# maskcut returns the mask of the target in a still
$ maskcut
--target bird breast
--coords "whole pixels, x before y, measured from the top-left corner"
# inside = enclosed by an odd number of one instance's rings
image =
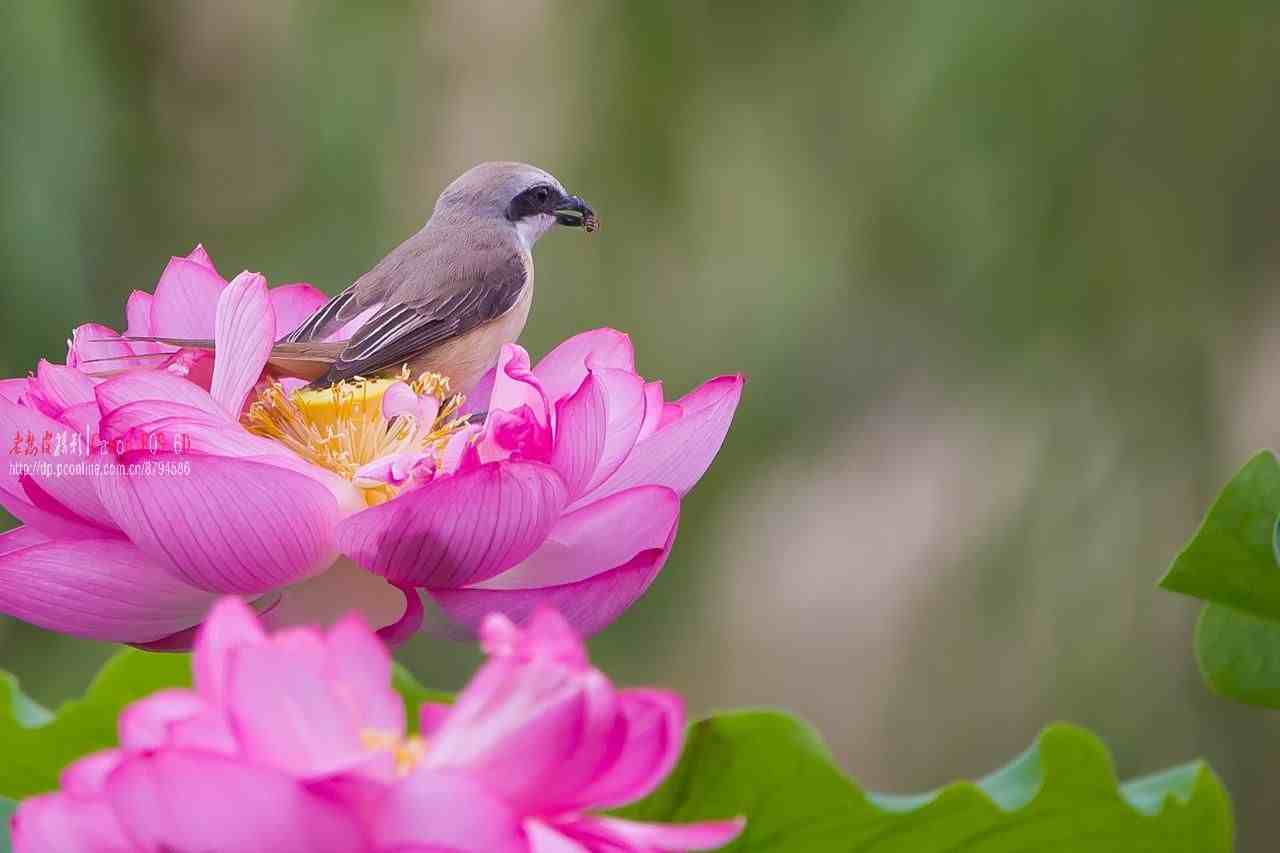
[[[530,311],[533,293],[532,273],[515,305],[500,317],[482,325],[463,335],[445,342],[423,354],[409,364],[415,375],[423,371],[437,372],[448,377],[453,390],[467,393],[489,369],[495,366],[502,346],[516,341],[523,330]]]

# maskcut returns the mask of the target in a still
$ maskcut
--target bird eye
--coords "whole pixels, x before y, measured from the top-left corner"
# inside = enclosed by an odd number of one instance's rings
[[[549,190],[545,187],[538,187],[534,193],[536,200],[541,204],[546,203],[549,197]]]

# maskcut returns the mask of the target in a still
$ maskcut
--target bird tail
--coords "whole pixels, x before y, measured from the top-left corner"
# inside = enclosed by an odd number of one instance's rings
[[[268,359],[268,365],[278,374],[307,380],[313,382],[326,376],[346,345],[346,340],[332,342],[279,342],[274,345]]]
[[[335,361],[345,345],[343,341],[336,342],[276,343],[269,356],[267,364],[276,374],[314,381],[324,376]],[[122,336],[114,339],[93,339],[89,343],[140,342],[157,343],[182,349],[217,350],[213,339],[180,338],[153,336]],[[139,360],[171,357],[173,352],[161,352],[112,356],[82,360],[83,364],[101,365],[109,372],[112,362],[121,363],[121,370],[139,366]]]
[[[127,342],[143,342],[158,343],[181,348],[202,349],[211,351],[215,349],[215,343],[213,339],[205,339],[147,336],[122,336],[117,339],[93,339],[89,342],[98,343],[109,343],[119,340]]]

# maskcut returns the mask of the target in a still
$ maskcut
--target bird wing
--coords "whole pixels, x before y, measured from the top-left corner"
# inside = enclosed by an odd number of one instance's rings
[[[407,280],[392,292],[385,304],[356,331],[324,377],[317,384],[370,375],[399,366],[441,344],[461,336],[504,315],[515,306],[531,277],[527,254],[509,242],[485,246],[470,245],[469,263],[440,263],[414,267],[419,280]]]
[[[387,305],[391,295],[417,276],[417,272],[436,256],[446,253],[451,240],[461,236],[456,230],[437,227],[430,220],[425,227],[400,244],[354,282],[319,308],[298,327],[280,341],[286,343],[301,343],[324,340],[361,315]],[[423,284],[430,289],[428,281]]]
[[[281,343],[302,343],[323,340],[365,310],[361,305],[360,294],[357,290],[358,281],[333,297],[308,318],[296,329],[281,339]]]
[[[360,376],[369,376],[397,367],[434,348],[501,317],[515,306],[532,277],[531,258],[506,229],[429,224],[403,243],[346,289],[331,299],[273,348],[269,363],[280,372],[311,380],[318,386]],[[215,348],[212,340],[132,337],[125,340],[154,341],[178,347]],[[369,316],[346,342],[324,340],[361,315]]]
[[[281,343],[303,343],[323,340],[368,309],[377,306],[385,297],[385,290],[388,280],[382,277],[372,277],[379,267],[374,268],[340,293],[331,298],[297,328],[281,339]]]

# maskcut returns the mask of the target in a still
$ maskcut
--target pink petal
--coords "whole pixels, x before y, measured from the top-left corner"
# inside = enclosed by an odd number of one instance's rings
[[[620,708],[626,723],[625,743],[615,761],[585,789],[579,792],[581,806],[598,809],[615,807],[638,800],[652,792],[673,769],[681,751],[685,722],[684,705],[679,695],[669,691],[646,689],[627,689],[619,692]]]
[[[372,697],[360,694],[364,678],[348,684],[333,670],[327,642],[313,629],[294,629],[274,635],[268,643],[228,651],[225,706],[245,758],[283,770],[293,775],[315,778],[359,767],[377,756],[362,743],[360,732],[365,729],[385,729],[394,736],[404,729],[404,705],[390,689],[389,661],[384,678]],[[392,727],[387,729],[389,712],[384,707],[394,701]],[[381,712],[371,719],[364,711],[371,705]]]
[[[338,530],[338,544],[342,551],[368,570],[400,585],[443,587],[461,586],[487,579],[526,558],[545,538],[566,500],[564,483],[550,466],[532,462],[485,464],[465,473],[440,478],[418,489],[409,490],[391,501],[344,519]]]
[[[355,818],[336,804],[310,793],[295,780],[273,769],[249,765],[232,758],[204,753],[168,750],[134,756],[109,776],[106,792],[127,833],[145,850],[218,851],[271,851],[275,853],[348,853],[365,849]]]
[[[34,383],[40,395],[60,411],[76,405],[95,401],[94,390],[95,384],[87,375],[76,369],[50,363],[42,359],[39,363]]]
[[[155,692],[129,705],[121,712],[118,722],[120,746],[134,750],[153,749],[170,744],[169,729],[173,723],[189,720],[209,710],[209,704],[196,692],[188,689],[172,688]]]
[[[684,414],[681,406],[675,403],[665,403],[662,409],[661,416],[657,428],[662,429],[680,418]]]
[[[157,284],[152,305],[151,318],[154,334],[169,337],[200,339],[214,338],[216,309],[219,297],[227,283],[211,267],[194,260],[175,257],[170,259]]]
[[[309,477],[271,465],[228,458],[193,455],[145,455],[145,462],[182,466],[173,474],[135,470],[133,464],[143,460],[131,454],[119,460],[129,468],[122,474],[98,478],[100,496],[115,522],[142,550],[189,585],[215,592],[258,593],[301,580],[325,569],[335,558],[334,534],[339,508],[331,491]]]
[[[265,644],[266,635],[256,615],[244,602],[231,596],[218,601],[200,628],[192,660],[193,682],[199,693],[213,705],[222,705],[225,701],[230,654],[237,649]]]
[[[395,648],[405,643],[422,628],[425,616],[425,609],[420,591],[416,588],[407,586],[400,589],[405,598],[405,610],[400,619],[377,630],[377,637],[390,648]]]
[[[130,294],[126,306],[126,319],[127,323],[125,335],[129,337],[148,337],[154,335],[151,319],[154,298],[151,293],[135,290]],[[157,353],[174,349],[158,343],[147,341],[135,341],[130,343],[136,353]]]
[[[446,721],[436,730],[426,761],[427,768],[460,770],[479,780],[523,814],[557,813],[579,802],[578,792],[588,786],[600,767],[611,763],[625,736],[613,687],[600,672],[566,667],[553,660],[524,661],[511,658],[492,658],[457,697]]]
[[[177,632],[172,633],[151,641],[129,643],[128,645],[143,651],[152,652],[191,652],[200,627],[198,624]]]
[[[120,642],[148,642],[198,624],[214,597],[177,581],[128,542],[117,540],[87,540],[74,542],[51,542],[0,555],[0,611],[49,630],[87,638]]]
[[[566,836],[539,820],[531,819],[525,821],[524,826],[529,843],[530,853],[593,853],[592,849]],[[629,853],[623,850],[616,853]]]
[[[485,421],[483,435],[475,447],[479,461],[492,462],[513,459],[549,461],[553,451],[551,430],[540,422],[530,406],[522,405],[515,413],[502,410],[491,411]]]
[[[146,442],[157,439],[162,449],[183,447],[185,453],[235,457],[281,468],[301,474],[325,486],[334,496],[344,514],[365,508],[365,501],[349,481],[329,471],[310,464],[278,443],[252,434],[227,419],[220,409],[211,414],[184,404],[159,400],[141,400],[118,407],[102,420],[100,428],[102,438],[110,442],[123,439],[127,448],[152,446]]]
[[[28,387],[28,380],[24,377],[14,378],[0,380],[0,399],[16,404],[20,402]]]
[[[435,422],[439,414],[441,405],[439,400],[434,395],[424,395],[418,399],[417,406],[411,413],[416,419],[418,423],[424,427],[428,427]]]
[[[594,842],[608,849],[634,850],[640,853],[682,853],[686,851],[715,850],[729,843],[745,829],[746,821],[741,818],[690,824],[666,824],[644,823],[603,816],[584,816],[575,820],[557,822],[561,831],[590,844]]]
[[[161,371],[134,371],[105,381],[95,388],[96,399],[104,416],[124,405],[142,400],[156,400],[186,405],[223,420],[229,417],[207,392],[192,383],[172,374]]]
[[[682,411],[684,416],[723,406],[727,397],[731,397],[736,392],[740,392],[745,383],[743,374],[730,374],[716,377],[705,382],[674,402]],[[737,398],[733,397],[735,404]]]
[[[149,367],[151,359],[133,357],[136,352],[128,342],[121,340],[119,334],[106,326],[92,323],[79,326],[73,330],[66,362],[67,366],[77,368],[90,375],[109,374],[132,368]]]
[[[71,512],[41,489],[27,476],[16,483],[0,485],[0,506],[28,527],[51,539],[78,540],[123,537],[117,532],[108,531]],[[32,493],[43,499],[38,507],[31,499]]]
[[[365,727],[400,733],[405,730],[405,708],[402,698],[391,688],[392,676],[392,658],[386,647],[358,613],[350,613],[326,632],[326,637],[329,653],[327,672],[351,695],[342,697],[358,707],[361,723]]]
[[[410,385],[405,382],[395,382],[385,390],[381,405],[381,413],[384,419],[389,420],[404,414],[411,414],[416,410],[419,398]]]
[[[593,379],[600,384],[606,399],[607,421],[604,446],[599,463],[585,491],[594,489],[616,472],[632,451],[645,420],[646,404],[646,391],[644,381],[635,374],[616,369],[592,369],[590,374]]]
[[[522,406],[527,406],[539,424],[545,427],[549,425],[548,400],[537,377],[531,372],[528,353],[518,345],[507,344],[502,347],[496,369],[495,380],[489,407],[490,411],[517,412]]]
[[[605,447],[608,412],[605,391],[601,382],[588,377],[573,395],[559,401],[556,405],[556,427],[555,442],[549,462],[564,478],[571,500],[585,491],[599,466]]]
[[[462,769],[483,780],[523,814],[559,813],[575,807],[602,767],[611,765],[625,742],[626,728],[612,684],[586,660],[582,643],[559,614],[544,610],[535,614],[526,629],[518,631],[499,617],[490,617],[485,626],[484,642],[491,659],[458,696],[445,721],[435,730],[426,762],[430,767]]]
[[[81,489],[89,482],[88,475],[72,477],[42,476],[38,481],[35,476],[21,475],[18,481],[19,493],[46,518],[57,517],[60,527],[44,527],[42,517],[32,517],[31,522],[54,538],[124,538],[109,520],[101,522],[80,512],[85,508],[79,505],[75,511],[64,502],[65,498],[82,497],[85,502],[91,499]],[[62,487],[59,496],[52,495],[45,487],[56,485]],[[69,485],[80,489],[68,489]],[[68,493],[78,491],[78,495]]]
[[[644,421],[636,438],[637,443],[645,440],[657,430],[661,423],[664,407],[663,384],[660,380],[645,383],[645,412]]]
[[[265,278],[259,274],[243,272],[222,291],[216,310],[216,353],[213,379],[210,394],[231,418],[238,418],[248,396],[260,377],[273,345],[276,331],[268,297]]]
[[[94,401],[73,406],[63,411],[59,420],[65,423],[82,436],[91,437],[97,433],[100,420],[100,412],[96,399]]]
[[[418,731],[423,738],[429,739],[433,737],[437,731],[446,721],[452,708],[451,704],[428,702],[424,702],[419,709],[419,724]]]
[[[200,349],[179,349],[171,354],[160,368],[166,372],[190,382],[206,392],[211,388],[215,362],[214,352]]]
[[[587,374],[588,367],[604,369],[616,369],[635,373],[634,351],[629,336],[607,327],[579,334],[563,342],[540,360],[534,370],[549,400],[556,401],[575,392]]]
[[[327,570],[296,585],[285,588],[281,602],[262,616],[263,623],[269,630],[302,625],[330,625],[353,611],[359,613],[372,628],[377,629],[395,625],[409,616],[406,593],[387,582],[385,578],[372,574],[345,557],[341,557]]]
[[[371,488],[383,485],[401,486],[412,480],[417,485],[422,485],[432,480],[435,469],[435,456],[431,453],[419,451],[413,451],[383,457],[361,467],[354,472],[352,482],[358,487]]]
[[[480,853],[527,853],[517,817],[508,806],[476,780],[466,775],[419,769],[389,791],[370,818],[377,849],[472,851]]]
[[[23,549],[49,542],[49,538],[31,526],[23,525],[0,534],[0,556],[4,556]]]
[[[76,796],[65,793],[52,793],[31,798],[22,802],[12,820],[12,841],[14,853],[131,853],[135,848],[126,837],[106,798]]]
[[[105,530],[115,526],[97,496],[95,482],[97,478],[83,463],[95,461],[83,455],[72,455],[69,448],[74,432],[70,427],[33,409],[0,400],[0,439],[13,444],[19,435],[32,434],[36,443],[36,453],[10,457],[9,463],[0,470],[0,487],[14,496],[25,496],[30,502],[47,511],[57,508],[44,505],[33,497],[31,489],[21,486],[20,479],[32,480],[39,488],[41,495],[47,495],[74,516],[87,523]],[[23,469],[15,470],[12,462],[23,462]],[[66,449],[59,447],[58,439],[66,442]],[[77,440],[83,444],[84,436],[79,436]],[[49,444],[47,453],[45,446],[46,438]]]
[[[562,516],[549,533],[545,542],[526,560],[506,572],[475,586],[492,590],[527,589],[573,583],[627,564],[643,552],[663,549],[671,538],[679,516],[680,500],[674,491],[661,486],[644,486],[619,493]]]
[[[684,411],[680,419],[660,429],[644,442],[636,445],[624,462],[603,484],[577,501],[578,505],[642,484],[664,485],[683,495],[698,481],[708,468],[722,444],[741,396],[743,378],[736,374],[711,380],[678,402]]]
[[[480,641],[483,649],[490,658],[511,657],[521,661],[550,661],[577,673],[588,673],[592,668],[582,639],[563,616],[553,609],[543,608],[534,612],[523,626],[517,626],[503,614],[493,613],[486,618],[480,630]]]
[[[217,271],[208,253],[203,244],[197,244],[186,259],[205,267],[216,274]]]
[[[118,723],[120,745],[126,749],[134,751],[172,747],[186,747],[229,755],[238,754],[239,745],[223,713],[193,690],[175,688],[158,691],[130,704],[121,712]]]
[[[153,334],[151,322],[151,311],[153,303],[153,297],[151,293],[133,289],[128,298],[125,311],[126,319],[126,336],[149,336]]]
[[[99,423],[100,438],[108,445],[109,451],[122,455],[133,450],[152,448],[148,441],[152,436],[159,443],[157,449],[218,455],[255,456],[271,455],[284,448],[277,443],[250,434],[232,422],[222,412],[210,413],[183,403],[154,399],[143,399],[121,405],[113,409]],[[121,440],[127,443],[122,446],[115,443]]]
[[[440,461],[439,470],[444,474],[464,473],[471,470],[480,464],[475,440],[483,436],[484,428],[478,424],[468,424],[457,431],[449,440]]]
[[[106,779],[113,770],[118,767],[126,756],[125,751],[118,749],[108,749],[90,754],[75,761],[62,770],[59,776],[59,784],[63,791],[74,796],[90,796],[102,793]]]
[[[277,286],[269,291],[270,302],[274,312],[276,334],[281,337],[288,334],[297,328],[317,310],[327,302],[328,297],[321,291],[307,283],[295,283]]]
[[[401,416],[411,416],[419,425],[430,426],[436,419],[440,409],[440,401],[430,394],[418,395],[411,386],[404,382],[394,382],[384,393],[381,406],[381,413],[384,419],[389,421]]]
[[[21,403],[14,403],[25,408],[32,409],[56,420],[60,419],[63,408],[45,397],[34,375],[27,380],[27,390],[21,397]]]
[[[643,552],[628,564],[577,582],[564,585],[523,590],[451,589],[432,589],[427,591],[455,623],[473,631],[477,629],[489,613],[504,613],[517,623],[524,622],[539,607],[549,607],[558,611],[583,635],[592,635],[613,621],[642,595],[662,568],[670,548],[670,543],[663,549]]]

